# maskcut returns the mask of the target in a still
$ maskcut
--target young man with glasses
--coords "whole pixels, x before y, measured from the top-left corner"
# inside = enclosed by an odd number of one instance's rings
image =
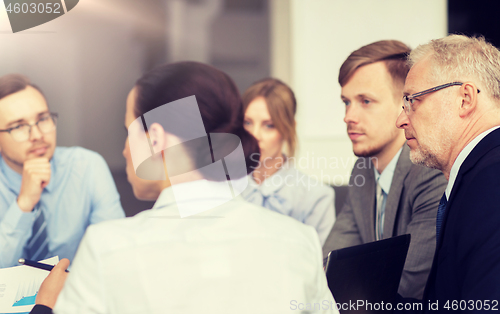
[[[56,146],[56,128],[57,114],[50,112],[43,93],[24,76],[12,74],[0,77],[0,268],[18,265],[17,260],[21,258],[36,260],[40,260],[57,255],[61,258],[73,259],[79,243],[88,225],[105,220],[124,217],[118,194],[109,170],[103,158],[96,153],[79,147],[64,148]]]
[[[404,82],[409,69],[406,63],[406,57],[411,50],[400,41],[386,40],[373,43],[354,51],[340,67],[339,82],[342,88],[341,97],[346,107],[345,121],[348,135],[352,142],[354,154],[359,157],[352,172],[350,184],[346,201],[323,248],[324,257],[333,250],[388,238],[399,235],[410,233],[412,238],[406,262],[398,291],[403,297],[421,299],[429,272],[435,247],[435,220],[438,203],[447,182],[440,172],[411,164],[409,157],[409,148],[405,146],[404,132],[398,130],[394,124],[401,110]]]
[[[438,208],[436,224],[437,242],[434,260],[424,294],[424,312],[469,310],[475,312],[498,310],[500,298],[500,104],[500,51],[482,38],[472,38],[461,35],[451,35],[415,48],[409,58],[411,68],[404,86],[404,109],[397,121],[397,126],[404,130],[411,151],[410,156],[412,162],[442,171],[448,183]]]

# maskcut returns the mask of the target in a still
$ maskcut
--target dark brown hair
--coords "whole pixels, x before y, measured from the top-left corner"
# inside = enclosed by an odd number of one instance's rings
[[[273,123],[285,141],[288,147],[288,156],[292,157],[295,152],[297,144],[297,139],[295,119],[294,117],[296,113],[297,107],[296,99],[294,94],[290,87],[278,79],[272,78],[267,78],[256,82],[249,87],[244,93],[242,97],[244,110],[245,112],[249,105],[254,99],[260,97],[264,98]]]
[[[344,86],[350,79],[356,70],[363,66],[383,60],[396,88],[401,89],[404,84],[407,75],[410,69],[406,61],[411,49],[402,42],[395,40],[384,40],[382,41],[378,41],[362,47],[351,53],[341,66],[339,73],[339,85]]]
[[[249,174],[257,165],[257,161],[253,161],[249,156],[260,153],[257,141],[243,128],[243,108],[239,92],[232,79],[225,73],[211,66],[196,62],[180,62],[159,66],[144,74],[136,83],[136,95],[134,113],[137,117],[165,104],[194,95],[198,105],[206,133],[230,133],[236,135],[240,138],[245,156],[247,170]],[[193,158],[198,169],[213,162],[202,154],[194,154]],[[164,124],[161,118],[156,121],[148,121],[149,124],[156,122],[162,125],[165,131],[173,133],[170,126]],[[216,178],[204,177],[208,179],[218,180]]]
[[[29,86],[34,88],[40,92],[43,96],[43,93],[38,86],[34,85],[27,77],[20,74],[8,74],[0,77],[0,100],[10,95],[18,92],[23,90]]]

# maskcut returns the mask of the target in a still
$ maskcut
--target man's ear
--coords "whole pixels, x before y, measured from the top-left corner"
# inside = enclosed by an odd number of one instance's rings
[[[158,123],[153,123],[148,129],[149,136],[154,153],[158,153],[166,149],[167,145],[167,138],[163,126]]]
[[[460,98],[459,98],[461,102],[459,110],[459,114],[461,118],[463,118],[471,114],[476,109],[477,105],[477,99],[479,91],[474,83],[470,82],[465,82],[460,88]]]

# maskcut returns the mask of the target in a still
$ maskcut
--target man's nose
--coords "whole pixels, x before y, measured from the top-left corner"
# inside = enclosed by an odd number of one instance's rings
[[[405,111],[403,110],[402,110],[396,121],[396,127],[402,129],[406,129],[410,122],[408,117]]]
[[[29,137],[31,141],[39,139],[43,137],[43,133],[40,130],[37,124],[36,125],[32,125],[29,131],[30,132]]]
[[[355,123],[355,124],[359,122],[359,118],[358,114],[359,114],[357,107],[355,106],[357,105],[351,104],[350,105],[346,107],[346,112],[344,118],[344,122],[347,124],[351,123]]]

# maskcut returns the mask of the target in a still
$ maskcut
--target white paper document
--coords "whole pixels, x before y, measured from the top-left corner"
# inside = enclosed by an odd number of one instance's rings
[[[43,270],[28,266],[23,265],[13,267],[0,269],[0,314],[23,313],[29,313],[34,306],[37,293],[43,280],[48,276],[49,271]],[[46,264],[53,265],[58,263],[59,259],[57,256],[39,262]]]

